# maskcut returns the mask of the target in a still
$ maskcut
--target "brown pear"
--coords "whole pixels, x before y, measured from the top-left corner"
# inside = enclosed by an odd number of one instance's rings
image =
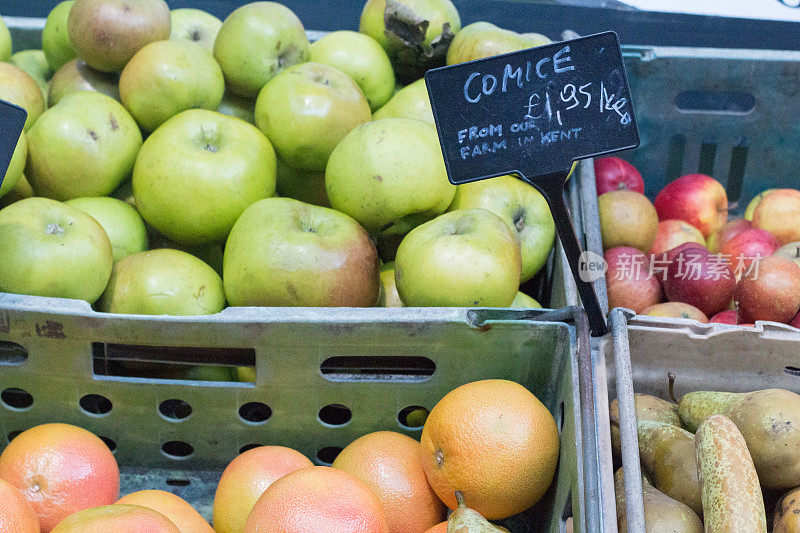
[[[686,505],[669,497],[651,485],[643,475],[643,495],[645,526],[646,533],[670,532],[675,533],[702,533],[703,525],[696,513]],[[627,518],[626,513],[623,471],[620,467],[615,474],[614,479],[619,533],[627,533]]]
[[[773,527],[773,533],[800,533],[800,488],[797,488],[785,494],[778,502],[775,508]]]
[[[467,507],[463,494],[459,491],[455,491],[455,496],[458,503],[457,509],[452,512],[448,518],[447,533],[510,533],[507,529],[502,527],[493,525],[476,511]]]
[[[680,427],[680,421],[677,410],[677,404],[651,395],[635,393],[634,396],[635,410],[637,422],[646,421],[661,422],[671,424]],[[616,456],[619,457],[621,453],[620,439],[619,420],[618,400],[614,399],[610,405],[610,417],[612,448]]]

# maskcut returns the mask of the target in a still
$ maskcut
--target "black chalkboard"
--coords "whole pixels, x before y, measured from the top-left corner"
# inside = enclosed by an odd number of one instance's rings
[[[13,153],[23,129],[27,116],[26,111],[22,108],[0,99],[0,186],[1,186],[12,157]]]
[[[581,263],[587,261],[577,240],[563,197],[563,188],[572,164],[576,160],[636,147],[640,142],[617,35],[611,31],[594,35],[428,71],[425,77],[449,178],[452,183],[457,184],[509,174],[513,174],[537,187],[548,201],[558,232],[595,335],[606,334],[605,320],[590,281],[581,279]]]

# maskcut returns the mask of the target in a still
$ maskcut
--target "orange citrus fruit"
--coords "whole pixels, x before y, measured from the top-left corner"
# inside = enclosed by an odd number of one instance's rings
[[[422,464],[429,482],[438,496],[453,510],[457,507],[454,491],[462,491],[468,506],[490,520],[500,519],[522,512],[538,501],[547,490],[554,476],[559,450],[559,435],[554,419],[542,403],[523,386],[512,381],[492,379],[473,382],[460,386],[449,393],[433,408],[424,425],[421,440]]]
[[[70,516],[57,525],[51,533],[181,533],[177,526],[163,515],[154,510],[144,507],[132,505],[113,504],[82,510]]]
[[[213,529],[205,519],[185,500],[174,494],[160,490],[143,490],[129,494],[118,500],[117,504],[135,505],[152,509],[165,516],[177,526],[181,533],[214,533]]]
[[[425,532],[426,533],[447,533],[447,528],[448,524],[447,520],[436,525]]]
[[[428,482],[420,460],[420,443],[412,438],[396,432],[380,431],[362,436],[343,449],[331,465],[358,478],[369,486],[379,499],[385,511],[390,533],[422,533],[445,518],[445,506],[433,491]]]
[[[218,533],[241,533],[244,529],[245,522],[253,506],[266,489],[276,480],[293,471],[313,466],[312,462],[305,456],[299,452],[290,448],[279,446],[262,446],[246,451],[235,458],[224,470],[216,490],[213,505],[213,520],[214,530]]]
[[[39,533],[40,529],[38,517],[30,504],[17,489],[5,480],[0,479],[0,532],[28,533]]]
[[[119,469],[113,454],[102,440],[87,430],[72,425],[55,423],[37,426],[23,432],[13,439],[0,456],[0,476],[16,487],[31,504],[39,518],[41,530],[46,533],[65,518],[78,511],[90,508],[114,503],[118,497],[119,487]]]
[[[310,532],[389,533],[384,511],[377,497],[364,483],[347,473],[331,467],[316,466],[295,471],[274,482],[256,502],[246,522],[244,533],[303,533]]]

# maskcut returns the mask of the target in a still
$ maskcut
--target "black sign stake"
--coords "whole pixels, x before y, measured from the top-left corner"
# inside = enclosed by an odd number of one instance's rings
[[[27,118],[27,112],[22,108],[0,99],[0,186],[2,186],[3,181],[11,161],[15,149]]]
[[[594,335],[604,335],[608,330],[592,284],[578,276],[583,252],[575,234],[563,196],[563,189],[573,161],[636,147],[640,142],[617,35],[611,31],[594,35],[428,71],[425,77],[449,178],[452,183],[457,184],[511,174],[535,186],[547,200]]]

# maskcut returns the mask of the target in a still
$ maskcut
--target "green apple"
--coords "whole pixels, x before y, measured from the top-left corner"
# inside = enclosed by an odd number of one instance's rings
[[[221,20],[215,16],[198,9],[185,8],[171,10],[171,28],[170,39],[180,39],[192,41],[200,45],[210,53],[212,53],[216,38],[222,24]]]
[[[111,194],[110,192],[110,197],[120,200],[124,202],[132,207],[136,207],[134,196],[133,197],[132,180],[130,179],[125,179]]]
[[[522,264],[521,282],[525,282],[532,278],[546,262],[552,248],[555,236],[555,225],[546,200],[534,187],[512,176],[502,176],[494,178],[458,185],[454,199],[448,210],[452,211],[460,209],[482,208],[491,211],[502,218],[516,236],[521,248]]]
[[[49,107],[55,106],[62,98],[68,94],[80,91],[92,91],[104,94],[118,101],[120,100],[118,84],[119,78],[118,74],[101,72],[89,67],[83,60],[73,59],[64,64],[53,76],[50,81],[47,99]]]
[[[104,230],[92,217],[75,208],[56,201],[44,198],[27,198],[0,210],[0,292],[6,292],[30,295],[78,299],[94,303],[102,293],[110,277],[112,265],[112,251],[111,244]]]
[[[105,230],[111,242],[114,263],[130,255],[144,251],[148,249],[147,233],[144,222],[138,212],[128,204],[118,199],[106,197],[88,197],[69,200],[66,204],[77,208],[93,217]]]
[[[220,105],[225,87],[222,71],[211,54],[198,44],[187,40],[167,40],[150,43],[139,50],[127,64],[120,75],[119,86],[121,100],[144,131],[153,131],[164,122],[184,110],[197,108],[215,110]]]
[[[488,22],[476,22],[465,27],[455,36],[447,53],[447,64],[450,65],[539,46],[548,43],[543,42],[542,36],[534,37],[527,36],[508,30],[500,28]]]
[[[210,266],[221,276],[223,271],[223,249],[220,243],[201,245],[189,246],[178,243],[169,239],[155,230],[153,227],[146,224],[151,251],[152,250],[165,248],[177,250],[191,254]]]
[[[252,98],[257,96],[259,92],[269,80],[288,67],[308,60],[309,52],[309,43],[302,23],[292,11],[284,6],[275,2],[257,1],[242,6],[233,11],[224,21],[214,45],[214,56],[222,68],[228,87],[238,95]]]
[[[198,245],[224,242],[237,219],[250,204],[274,195],[276,176],[276,156],[267,138],[255,127],[243,121],[213,111],[196,109],[182,112],[166,122],[148,137],[141,149],[133,171],[132,184],[137,208],[146,222],[170,239],[185,245]]]
[[[28,159],[25,174],[33,187],[39,195],[63,201],[79,197],[108,195],[130,175],[142,141],[141,133],[135,121],[119,102],[101,93],[82,91],[66,95],[53,107],[43,113],[28,133]]]
[[[52,78],[53,72],[50,67],[42,50],[35,50],[31,49],[17,52],[11,56],[10,62],[30,75],[36,82],[42,91],[43,98],[46,99],[48,91],[49,80]]]
[[[517,294],[510,306],[512,308],[542,308],[541,304],[536,300],[528,295],[520,291]]]
[[[404,233],[419,224],[435,217],[447,209],[455,193],[455,186],[449,183],[436,131],[427,124],[413,119],[391,118],[363,124],[349,133],[333,151],[326,169],[326,190],[332,207],[353,217],[371,233],[387,230],[393,226],[402,227],[395,233]]]
[[[255,100],[238,96],[229,92],[226,92],[216,111],[226,115],[241,119],[250,124],[255,125]]]
[[[315,205],[326,207],[330,207],[325,188],[325,173],[320,171],[314,171],[300,170],[289,166],[279,158],[277,164],[277,179],[276,188],[278,196],[295,199]]]
[[[12,41],[10,32],[3,20],[0,16],[0,61],[7,61],[11,57],[12,51]]]
[[[330,65],[340,70],[352,78],[360,87],[373,111],[385,104],[392,96],[395,85],[395,75],[390,61],[385,51],[376,40],[364,34],[351,31],[335,31],[310,44],[310,61]]]
[[[8,192],[0,196],[0,209],[1,209],[21,200],[27,198],[34,197],[35,194],[26,178],[23,174],[17,182],[15,186],[11,188]]]
[[[521,264],[520,248],[513,233],[502,219],[486,209],[466,209],[449,212],[419,226],[407,235],[398,249],[395,265],[395,276],[398,292],[405,305],[413,307],[505,307],[510,305],[516,296],[520,282]]]
[[[0,199],[14,189],[22,177],[27,159],[28,145],[24,131],[20,136],[14,149],[10,163],[1,183],[0,184]]]
[[[0,99],[17,105],[24,108],[28,113],[24,128],[27,132],[46,108],[42,92],[38,84],[27,72],[12,64],[0,62]]]
[[[402,88],[393,95],[390,100],[373,114],[374,121],[386,118],[407,118],[420,120],[429,124],[435,127],[435,123],[429,97],[424,79],[420,79],[407,86]]]
[[[371,113],[368,102],[356,83],[348,76],[336,68],[318,63],[308,62],[288,68],[268,82],[261,91],[256,102],[255,113],[256,126],[269,138],[279,156],[289,165],[297,169],[323,171],[332,151],[347,134],[357,126],[371,120]]]
[[[524,37],[531,39],[534,43],[533,46],[541,46],[549,44],[552,44],[553,41],[546,36],[542,34],[533,32],[529,32],[520,34]]]
[[[246,209],[234,226],[226,243],[224,254],[224,281],[227,300],[233,306],[370,307],[377,303],[379,295],[379,262],[374,244],[364,230],[356,221],[344,214],[331,209],[312,205],[286,198],[272,198],[257,202]]]
[[[403,307],[403,303],[398,293],[395,281],[395,266],[394,262],[388,262],[381,266],[380,274],[381,288],[378,307]]]
[[[182,316],[216,314],[225,308],[225,300],[222,279],[212,268],[199,259],[185,252],[169,249],[159,249],[133,254],[114,264],[109,283],[98,304],[99,310],[111,313],[153,315],[173,315]]]
[[[68,14],[68,36],[77,56],[95,69],[106,72],[120,71],[139,49],[152,42],[170,38],[171,22],[168,4],[163,0],[76,0]]]
[[[420,21],[427,21],[425,37],[422,44],[430,45],[438,37],[443,33],[443,24],[448,24],[451,32],[457,34],[461,28],[461,21],[457,10],[450,0],[399,0],[395,2],[391,0],[367,0],[362,11],[359,30],[372,37],[382,45],[390,55],[396,54],[398,43],[389,37],[385,23],[385,15],[387,4],[399,4],[398,8],[407,10],[411,18],[415,18]]]
[[[68,29],[68,19],[70,11],[75,2],[72,0],[66,0],[57,4],[48,14],[42,34],[42,48],[50,67],[54,72],[57,71],[65,64],[76,57],[76,53],[69,38]]]

